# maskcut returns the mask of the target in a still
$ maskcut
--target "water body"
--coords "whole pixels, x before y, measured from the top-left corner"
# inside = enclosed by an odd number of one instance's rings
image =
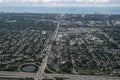
[[[26,65],[22,67],[21,66],[21,71],[26,72],[34,72],[35,71],[37,67],[34,65]]]
[[[9,12],[24,13],[26,12],[31,13],[66,13],[81,14],[92,14],[96,13],[107,14],[120,14],[120,7],[0,7],[0,12]]]

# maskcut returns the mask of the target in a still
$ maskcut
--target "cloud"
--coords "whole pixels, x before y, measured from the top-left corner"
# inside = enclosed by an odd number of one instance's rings
[[[76,0],[76,2],[83,2],[85,0]]]
[[[105,2],[109,2],[111,0],[76,0],[76,2],[90,2],[94,3],[98,2],[102,3]]]
[[[3,2],[3,0],[0,0],[0,2]]]
[[[105,2],[109,2],[109,0],[86,0],[89,2],[102,2],[100,3]]]
[[[111,0],[0,0],[0,2],[19,2],[17,3],[22,2],[37,2],[35,3],[40,2],[45,2],[43,3],[53,2],[86,2],[84,3],[88,2],[86,3],[91,2],[96,3],[97,2],[101,2],[101,3],[105,2],[109,2]]]
[[[21,2],[36,2],[34,3],[41,1],[39,0],[21,0]]]
[[[41,0],[46,3],[53,1],[55,0]]]
[[[120,0],[0,0],[0,6],[9,6],[7,5],[14,6],[60,6],[58,5],[63,6],[106,6],[107,8],[108,4],[110,6],[120,6]]]

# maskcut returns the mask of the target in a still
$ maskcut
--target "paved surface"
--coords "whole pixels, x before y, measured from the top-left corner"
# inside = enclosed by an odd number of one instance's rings
[[[56,77],[61,78],[65,78],[69,80],[120,80],[120,77],[108,77],[102,76],[98,76],[84,75],[77,75],[63,74],[46,74],[44,75],[50,78],[51,76],[51,78]]]
[[[43,75],[46,67],[47,66],[47,62],[49,54],[50,54],[53,41],[56,39],[58,32],[60,24],[60,23],[59,21],[56,29],[52,36],[48,39],[45,45],[45,47],[42,52],[43,53],[40,53],[44,55],[45,53],[45,57],[44,57],[42,62],[41,65],[40,67],[39,65],[39,69],[38,71],[35,75],[35,73],[31,73],[17,72],[0,72],[0,77],[9,78],[34,78],[36,80],[42,80],[43,79]]]
[[[50,54],[52,45],[54,40],[56,39],[58,32],[60,24],[60,23],[59,21],[56,29],[52,36],[52,37],[49,38],[44,49],[42,50],[44,51],[40,54],[45,54],[45,57],[44,58],[42,62],[40,67],[39,68],[38,72],[37,72],[35,77],[33,78],[36,80],[42,80],[42,77],[44,73],[45,69],[47,65],[47,62],[49,54]],[[50,44],[48,44],[50,39],[50,42],[51,40]],[[45,50],[47,52],[45,53],[44,52]]]
[[[120,77],[112,77],[98,76],[84,75],[78,75],[64,74],[44,74],[44,71],[47,65],[47,63],[48,57],[51,51],[52,43],[56,38],[58,33],[60,23],[58,22],[57,28],[56,29],[52,36],[52,37],[49,38],[46,43],[45,47],[42,52],[43,56],[45,53],[45,56],[37,73],[32,73],[18,72],[10,72],[0,71],[0,78],[34,78],[36,80],[48,79],[61,78],[65,78],[67,80],[120,80]],[[50,39],[51,41],[49,45],[49,43]]]
[[[97,76],[83,75],[78,75],[64,74],[45,74],[41,77],[45,79],[48,78],[46,79],[60,78],[65,78],[67,80],[120,80],[120,77],[109,77],[101,76]],[[1,71],[0,74],[0,78],[34,78],[36,74],[37,73],[32,73],[18,72],[9,72]]]
[[[0,71],[0,77],[3,78],[33,78],[35,75],[35,73],[31,73],[19,72],[12,72]]]

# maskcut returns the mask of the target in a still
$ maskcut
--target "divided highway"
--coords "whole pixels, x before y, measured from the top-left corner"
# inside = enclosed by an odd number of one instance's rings
[[[120,77],[113,77],[99,76],[83,75],[78,75],[64,74],[44,74],[42,77],[42,79],[50,79],[59,78],[63,78],[67,80],[120,80]],[[0,71],[0,78],[34,78],[36,74],[37,73],[32,73],[18,72],[12,72]]]
[[[56,29],[52,36],[52,37],[49,38],[46,43],[45,47],[42,52],[41,54],[45,55],[45,57],[44,57],[40,67],[39,68],[38,72],[37,73],[33,73],[19,72],[12,72],[0,71],[0,78],[35,78],[33,79],[38,80],[47,79],[45,78],[50,79],[59,78],[63,78],[67,80],[120,80],[120,77],[113,77],[99,76],[84,75],[78,75],[64,74],[50,74],[44,73],[45,69],[47,65],[47,61],[50,54],[53,42],[56,38],[57,36],[60,24],[60,23],[59,21]]]
[[[42,80],[42,77],[44,73],[45,69],[47,65],[47,62],[49,55],[50,54],[53,42],[56,38],[57,36],[60,24],[60,23],[59,21],[56,29],[52,36],[53,37],[48,38],[50,39],[47,39],[51,41],[49,45],[48,42],[49,44],[49,41],[47,42],[45,48],[43,50],[42,54],[45,54],[45,56],[41,64],[41,66],[40,66],[38,71],[35,77],[33,78],[36,80]],[[46,52],[46,53],[43,52],[47,51]]]

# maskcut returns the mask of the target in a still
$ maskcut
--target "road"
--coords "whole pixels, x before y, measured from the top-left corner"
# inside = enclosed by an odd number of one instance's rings
[[[45,53],[45,57],[44,57],[42,62],[41,65],[40,67],[39,65],[39,69],[37,73],[32,73],[18,72],[10,72],[0,71],[0,78],[34,78],[36,80],[48,79],[61,78],[65,78],[67,80],[120,80],[120,77],[113,77],[99,76],[84,75],[78,75],[64,74],[48,74],[46,73],[44,74],[45,69],[47,65],[47,61],[51,51],[53,41],[56,39],[58,32],[60,24],[60,23],[59,21],[56,29],[52,36],[52,37],[49,38],[46,43],[45,47],[42,52],[43,53],[40,53],[44,55]],[[48,42],[51,41],[50,43]]]
[[[36,73],[31,73],[19,72],[12,72],[0,71],[0,78],[34,78],[35,74]]]
[[[47,65],[47,60],[48,60],[48,58],[51,51],[52,46],[53,42],[56,38],[57,37],[58,31],[59,30],[60,22],[58,22],[57,28],[56,28],[55,32],[53,34],[48,40],[44,49],[43,50],[41,54],[45,54],[45,56],[41,64],[41,66],[39,68],[38,72],[36,73],[36,76],[34,78],[35,80],[42,80],[42,77],[44,75],[44,72]],[[49,40],[52,41],[49,43]],[[49,44],[48,43],[49,43]],[[46,52],[45,51],[46,51]],[[45,53],[44,52],[45,52]]]
[[[98,76],[84,75],[78,75],[64,74],[45,74],[46,77],[51,78],[57,78],[55,77],[60,78],[65,78],[71,80],[120,80],[120,77],[110,77],[102,76]]]
[[[60,78],[64,78],[70,80],[120,80],[120,77],[110,77],[102,76],[98,76],[84,75],[78,75],[64,74],[45,74],[41,77],[44,79],[49,79]],[[36,73],[32,73],[18,72],[10,72],[0,71],[0,78],[35,78],[33,77],[37,74]]]

